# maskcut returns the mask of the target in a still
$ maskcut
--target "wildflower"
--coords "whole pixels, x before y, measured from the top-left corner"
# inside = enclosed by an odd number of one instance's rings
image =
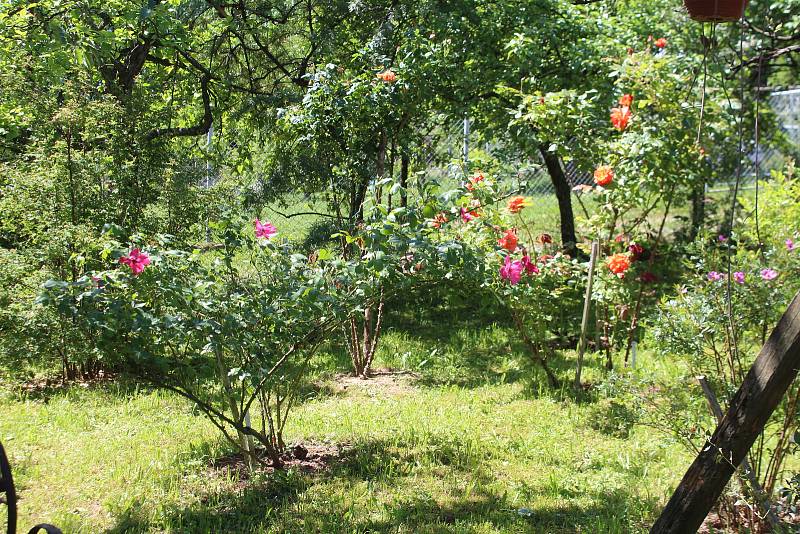
[[[119,257],[119,263],[128,266],[131,270],[134,276],[137,276],[142,273],[145,267],[151,263],[150,257],[146,253],[142,252],[137,248],[133,248],[130,252],[128,256]]]
[[[662,37],[663,38],[658,38],[654,43],[656,47],[660,49],[664,49],[667,45],[667,41],[666,39]]]
[[[739,284],[744,284],[746,276],[744,272],[738,271],[733,273],[733,277],[735,282]]]
[[[445,213],[440,213],[435,216],[435,218],[431,221],[431,225],[435,228],[439,228],[443,225],[448,222],[448,219]]]
[[[787,238],[785,241],[785,245],[787,250],[790,251],[794,250],[795,246],[795,245],[792,240],[793,239]]]
[[[471,177],[466,185],[466,189],[473,192],[479,183],[485,180],[485,176],[479,170],[476,174]]]
[[[528,205],[527,198],[520,196],[515,196],[510,198],[507,204],[507,208],[510,213],[515,214],[519,213],[522,209]]]
[[[625,272],[629,269],[630,265],[630,260],[628,256],[622,253],[617,253],[608,258],[607,262],[607,266],[611,272],[615,274],[619,277],[623,277]]]
[[[606,186],[610,184],[613,180],[614,176],[614,172],[611,166],[607,165],[600,165],[594,172],[594,180],[597,185],[602,186]]]
[[[633,96],[630,94],[625,94],[620,97],[619,102],[620,106],[628,108],[632,105],[633,100]]]
[[[760,271],[760,275],[763,280],[768,281],[774,280],[778,275],[777,271],[773,269],[769,268],[765,268]]]
[[[632,242],[628,248],[632,258],[635,261],[639,259],[642,254],[644,254],[644,247],[638,243]]]
[[[649,271],[645,271],[639,276],[639,280],[643,283],[653,283],[657,281],[658,277],[653,273]]]
[[[257,238],[270,240],[277,233],[277,229],[273,224],[266,220],[262,222],[257,217],[254,221],[255,234]]]
[[[724,276],[720,273],[715,271],[710,271],[707,275],[708,280],[713,282],[721,280]]]
[[[397,77],[395,73],[391,69],[387,69],[375,75],[381,80],[388,83],[392,83],[396,81]]]
[[[611,109],[610,119],[613,125],[618,131],[622,131],[626,128],[631,117],[630,107],[623,106],[618,108],[616,107]]]
[[[553,240],[551,235],[546,233],[543,233],[538,236],[537,241],[542,244],[551,244]]]
[[[507,280],[513,285],[516,285],[520,280],[523,267],[522,262],[518,260],[512,261],[510,257],[507,256],[502,267],[500,269],[500,275],[502,279]]]
[[[522,257],[521,261],[524,271],[528,274],[536,274],[540,272],[536,264],[531,259],[527,254]]]
[[[498,241],[499,245],[510,252],[514,252],[517,248],[518,240],[515,229],[508,229]]]

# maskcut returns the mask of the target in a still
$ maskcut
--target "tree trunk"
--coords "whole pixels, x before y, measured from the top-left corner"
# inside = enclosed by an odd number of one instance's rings
[[[704,224],[705,216],[705,180],[700,180],[695,185],[692,192],[691,199],[692,206],[691,209],[691,216],[689,237],[690,241],[694,241],[700,233]]]
[[[574,217],[571,200],[571,188],[557,154],[550,152],[544,144],[539,146],[539,149],[546,166],[555,190],[555,194],[559,205],[561,238],[564,251],[574,257],[577,253]]]

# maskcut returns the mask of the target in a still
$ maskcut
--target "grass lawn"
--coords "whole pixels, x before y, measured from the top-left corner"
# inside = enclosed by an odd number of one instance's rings
[[[189,403],[172,395],[122,383],[69,390],[32,398],[6,393],[0,402],[0,436],[11,458],[20,496],[21,529],[41,521],[53,522],[68,532],[614,532],[645,532],[692,457],[664,434],[645,427],[624,425],[591,396],[576,399],[567,389],[551,391],[503,326],[437,328],[438,320],[414,329],[396,319],[384,337],[377,366],[411,371],[380,376],[369,382],[341,378],[348,362],[336,353],[320,356],[305,395],[289,424],[288,441],[324,446],[334,453],[324,469],[312,473],[295,469],[248,478],[238,469],[213,464],[231,451],[212,426]],[[566,352],[563,360],[553,362],[565,380],[571,375],[575,355]],[[590,358],[586,379],[601,378],[600,358]],[[646,356],[638,373],[667,372]]]

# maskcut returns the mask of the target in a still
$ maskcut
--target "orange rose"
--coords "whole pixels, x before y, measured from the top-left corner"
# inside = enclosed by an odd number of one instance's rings
[[[508,202],[507,207],[510,213],[515,214],[519,213],[522,209],[528,205],[525,197],[520,196],[516,196],[510,198]]]
[[[624,106],[620,108],[613,108],[610,115],[610,119],[613,125],[617,130],[622,131],[626,128],[631,117],[630,108]]]
[[[511,252],[515,251],[517,247],[518,242],[518,238],[515,229],[508,229],[498,241],[498,244],[503,248]]]
[[[448,219],[445,213],[438,213],[432,221],[431,224],[434,228],[439,228],[444,224],[448,222]]]
[[[626,107],[630,107],[632,104],[633,100],[633,96],[630,94],[625,94],[620,97],[619,102],[620,106]]]
[[[667,45],[667,41],[664,37],[657,39],[654,43],[656,47],[660,49],[664,49]]]
[[[602,186],[608,186],[613,180],[614,176],[614,172],[611,166],[605,165],[600,165],[594,172],[594,180],[597,185]]]
[[[613,255],[609,257],[606,263],[610,271],[619,277],[623,277],[625,272],[629,269],[631,263],[629,257],[625,254],[619,253]]]
[[[472,191],[476,188],[477,184],[484,180],[485,178],[482,172],[478,171],[476,174],[471,177],[466,185],[467,190]]]
[[[395,73],[390,69],[381,72],[376,75],[381,80],[385,82],[391,83],[396,81],[397,77]]]

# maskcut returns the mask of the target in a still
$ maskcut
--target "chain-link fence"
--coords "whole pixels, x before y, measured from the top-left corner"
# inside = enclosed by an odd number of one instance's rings
[[[426,149],[424,160],[427,165],[427,174],[442,179],[463,180],[463,170],[470,156],[490,160],[499,165],[498,177],[524,185],[528,195],[548,195],[554,193],[552,182],[541,158],[537,155],[532,157],[516,153],[500,142],[477,143],[477,132],[470,132],[470,124],[467,118],[446,121],[432,130]],[[755,131],[750,133],[739,188],[754,187],[756,175],[763,179],[769,177],[772,170],[781,169],[800,149],[800,88],[782,90],[767,90],[767,97],[762,97],[760,115],[773,114],[774,121],[769,121],[773,128],[769,130],[762,129],[757,140]],[[584,184],[593,185],[592,175],[577,168],[573,162],[561,163],[572,187]],[[735,182],[735,176],[709,185],[709,191],[724,191],[732,187]]]
[[[499,141],[479,142],[480,136],[477,132],[471,131],[471,121],[467,118],[441,123],[431,131],[423,148],[423,158],[426,175],[440,180],[457,182],[463,179],[465,168],[485,162],[492,167],[494,177],[517,186],[529,195],[548,195],[554,192],[551,179],[541,157],[537,154],[532,157]],[[571,162],[566,162],[563,167],[571,186],[593,183],[591,174],[581,171]]]

